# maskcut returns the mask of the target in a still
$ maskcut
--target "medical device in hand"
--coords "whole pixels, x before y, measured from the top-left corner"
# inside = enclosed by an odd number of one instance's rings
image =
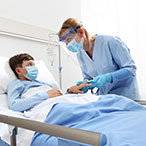
[[[92,95],[93,94],[97,94],[99,92],[99,88],[94,87],[90,87],[93,85],[89,86],[87,86],[82,88],[81,91],[84,91],[82,92],[86,93],[89,91],[87,90],[91,90]],[[88,82],[90,85],[93,81],[94,79],[92,76],[90,79],[86,79],[82,81],[79,81],[75,84],[77,85],[84,84],[82,83]]]
[[[96,94],[97,95],[100,89],[95,87],[92,87],[88,86],[89,89],[91,89],[91,93],[94,94]],[[87,80],[88,84],[91,84],[95,78],[93,76],[92,78]]]

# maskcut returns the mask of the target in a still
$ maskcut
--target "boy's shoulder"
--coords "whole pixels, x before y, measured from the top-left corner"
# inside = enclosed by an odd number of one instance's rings
[[[10,82],[11,83],[16,82],[20,82],[20,80],[19,79],[15,79]]]
[[[10,86],[14,86],[21,83],[21,80],[17,79],[13,80],[7,85]]]

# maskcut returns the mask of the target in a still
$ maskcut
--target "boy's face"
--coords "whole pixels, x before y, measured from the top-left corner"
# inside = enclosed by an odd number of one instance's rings
[[[28,60],[30,61],[24,60],[22,64],[22,67],[16,67],[16,72],[18,75],[19,79],[23,78],[23,79],[26,77],[23,76],[27,74],[27,72],[26,67],[29,66],[35,66],[35,64],[34,60]],[[27,80],[28,79],[26,79],[26,80]]]

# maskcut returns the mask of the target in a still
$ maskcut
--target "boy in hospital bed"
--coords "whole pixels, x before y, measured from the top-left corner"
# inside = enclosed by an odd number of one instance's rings
[[[26,53],[22,53],[14,56],[9,59],[9,64],[12,70],[15,74],[17,78],[17,79],[12,81],[8,86],[8,105],[11,110],[22,112],[31,109],[31,108],[49,98],[53,98],[59,96],[63,95],[62,94],[59,90],[53,89],[53,87],[47,83],[36,80],[38,73],[38,69],[36,68],[34,58],[30,55]],[[70,88],[69,89],[70,92],[68,93],[83,93],[83,91],[79,90],[86,86],[90,86],[86,83],[84,83],[77,86],[73,86]]]

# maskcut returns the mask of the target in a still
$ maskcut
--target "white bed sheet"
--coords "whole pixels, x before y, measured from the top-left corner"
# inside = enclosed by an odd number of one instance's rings
[[[92,102],[98,100],[99,96],[97,96],[89,94],[83,94],[85,95],[77,94],[68,94],[57,97],[49,99],[36,106],[30,110],[26,112],[22,113],[18,112],[14,112],[14,111],[8,109],[7,106],[4,106],[0,105],[0,113],[6,115],[15,116],[17,117],[29,119],[42,122],[45,120],[46,116],[54,104],[57,103],[67,102],[68,103],[76,103],[85,104],[89,102]],[[17,143],[18,146],[26,146],[30,145],[32,137],[34,133],[33,131],[28,130],[20,128],[18,128]],[[0,137],[6,142],[10,144],[9,138],[10,139],[8,131],[8,125],[0,123]]]

